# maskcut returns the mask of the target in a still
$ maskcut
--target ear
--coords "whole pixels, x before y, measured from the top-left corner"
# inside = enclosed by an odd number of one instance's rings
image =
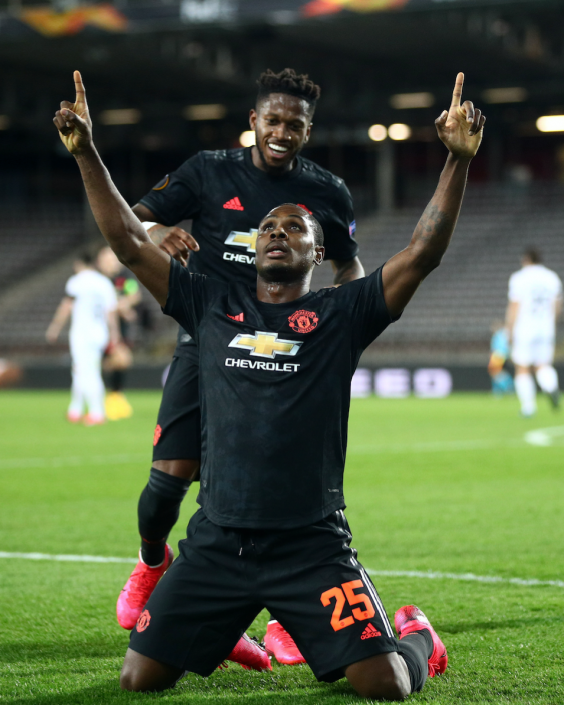
[[[316,246],[315,250],[316,252],[314,258],[314,264],[318,266],[322,264],[324,258],[325,252],[325,248],[322,246]]]
[[[251,130],[255,131],[258,116],[257,111],[253,108],[252,108],[249,113],[249,123]]]
[[[307,127],[306,132],[306,133],[303,144],[304,143],[305,144],[309,141],[311,130],[313,123],[310,122]]]

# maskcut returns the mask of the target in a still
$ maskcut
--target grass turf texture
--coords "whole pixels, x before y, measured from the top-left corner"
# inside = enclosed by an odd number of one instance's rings
[[[485,395],[456,395],[445,400],[355,400],[352,406],[345,492],[349,507],[347,514],[362,563],[371,570],[428,571],[553,580],[563,579],[562,481],[564,438],[549,447],[534,447],[523,442],[525,431],[564,423],[550,412],[544,399],[535,420],[519,419],[515,398],[497,400]],[[275,703],[345,705],[360,701],[345,681],[318,685],[307,667],[275,667],[272,673],[247,672],[235,665],[206,679],[190,674],[173,690],[156,696],[120,692],[117,679],[129,636],[115,620],[115,600],[133,566],[121,564],[63,563],[0,558],[0,703],[72,704],[145,702],[232,703]],[[137,551],[136,504],[150,467],[150,446],[159,398],[158,393],[130,393],[134,418],[90,429],[65,423],[66,393],[0,392],[2,432],[0,439],[0,546],[3,551],[134,557]],[[424,609],[448,647],[450,664],[444,677],[429,679],[423,692],[412,697],[412,703],[564,703],[564,588],[481,583],[456,580],[374,576],[374,581],[391,618],[398,607],[413,602]],[[195,490],[190,491],[170,541],[175,547],[195,507]],[[262,638],[267,620],[263,612],[247,631]]]

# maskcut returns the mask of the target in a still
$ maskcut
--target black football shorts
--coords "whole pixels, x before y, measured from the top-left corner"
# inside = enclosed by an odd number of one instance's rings
[[[189,356],[184,357],[174,356],[172,361],[164,388],[153,440],[153,460],[194,459],[199,459],[201,455],[201,429],[199,391],[199,362],[197,346],[189,350]]]
[[[190,520],[186,539],[179,543],[180,554],[158,584],[131,634],[130,648],[154,660],[204,676],[209,676],[228,655],[262,608],[267,608],[291,635],[318,680],[332,682],[343,677],[345,666],[378,654],[399,651],[399,645],[377,592],[350,545],[351,537],[347,522],[341,509],[313,525],[296,529],[276,531],[219,527],[208,520],[200,508]]]

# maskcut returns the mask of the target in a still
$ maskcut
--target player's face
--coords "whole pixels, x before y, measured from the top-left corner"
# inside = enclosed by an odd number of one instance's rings
[[[315,244],[314,229],[312,224],[299,208],[292,206],[281,206],[272,210],[260,224],[256,244],[256,265],[259,276],[263,279],[269,281],[293,281],[301,278],[323,260],[324,248]]]
[[[284,171],[292,168],[292,162],[309,138],[311,127],[311,121],[310,108],[307,102],[297,97],[279,93],[273,93],[261,101],[257,108],[250,111],[250,125],[256,136],[256,146],[265,169],[269,170]]]

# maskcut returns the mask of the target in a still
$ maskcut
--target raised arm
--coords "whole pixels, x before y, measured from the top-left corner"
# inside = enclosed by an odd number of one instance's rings
[[[74,71],[76,98],[74,104],[64,100],[55,115],[54,123],[59,131],[59,135],[64,145],[75,158],[80,169],[88,199],[93,213],[100,230],[120,261],[132,271],[163,307],[166,302],[170,267],[170,257],[153,243],[137,217],[119,193],[95,148],[92,139],[92,123],[89,115],[84,86],[79,71]]]
[[[420,284],[430,272],[439,265],[451,239],[458,217],[464,193],[469,164],[476,153],[481,142],[485,117],[469,100],[461,104],[461,99],[464,74],[458,73],[450,109],[444,111],[435,122],[439,136],[448,149],[449,154],[435,193],[419,221],[408,247],[390,259],[383,268],[383,285],[386,304],[392,316],[398,316],[409,302]]]

